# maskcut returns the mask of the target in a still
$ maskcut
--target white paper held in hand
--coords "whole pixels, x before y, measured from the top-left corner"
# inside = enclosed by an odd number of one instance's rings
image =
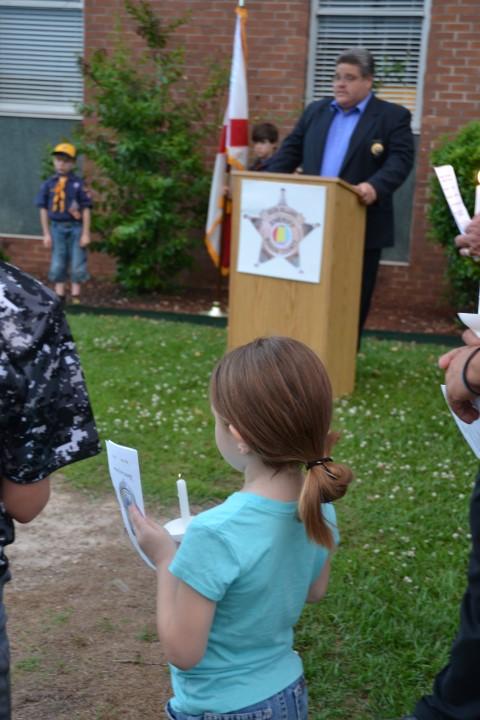
[[[459,312],[457,314],[460,320],[469,328],[474,332],[477,337],[480,337],[480,313],[473,313]]]
[[[137,539],[128,514],[129,505],[135,504],[143,515],[144,513],[144,504],[137,450],[106,440],[106,446],[109,471],[120,508],[122,518],[130,540],[140,556],[148,566],[155,570],[155,566],[139,546]]]
[[[449,165],[435,166],[434,169],[453,217],[461,234],[465,233],[465,229],[471,219],[469,214],[465,206],[459,190],[457,179],[453,166]]]

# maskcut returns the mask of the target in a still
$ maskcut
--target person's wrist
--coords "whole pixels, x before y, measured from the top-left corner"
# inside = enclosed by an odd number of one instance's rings
[[[476,377],[473,377],[471,362],[476,355],[480,352],[480,346],[479,346],[473,350],[468,357],[465,362],[462,369],[462,381],[465,387],[471,394],[480,396],[480,374],[477,370]]]

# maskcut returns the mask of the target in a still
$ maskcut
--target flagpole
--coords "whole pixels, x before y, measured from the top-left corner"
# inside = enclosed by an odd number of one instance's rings
[[[216,300],[213,301],[211,309],[206,314],[212,317],[221,317],[226,315],[221,308],[222,284],[223,277],[222,268],[222,260],[224,249],[225,236],[224,235],[225,222],[227,203],[231,201],[230,192],[230,172],[231,168],[229,164],[227,164],[226,172],[227,184],[227,188],[225,188],[223,194],[222,213],[219,250],[219,260],[216,285]],[[244,7],[244,0],[238,0],[237,7],[241,8]]]
[[[230,186],[230,171],[232,167],[239,170],[245,169],[248,164],[248,98],[246,86],[246,60],[247,54],[245,29],[247,14],[245,7],[245,0],[236,0],[236,18],[228,100],[224,118],[223,128],[217,153],[211,187],[205,238],[208,250],[213,261],[218,267],[216,287],[217,299],[213,302],[211,310],[206,314],[216,316],[224,314],[221,309],[222,278],[228,272],[230,261],[229,257],[231,238],[231,205]]]

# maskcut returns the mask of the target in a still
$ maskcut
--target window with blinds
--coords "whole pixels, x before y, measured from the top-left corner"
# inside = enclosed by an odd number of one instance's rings
[[[78,117],[78,104],[83,100],[83,78],[77,62],[83,54],[83,4],[80,0],[0,0],[0,115],[51,117]]]
[[[418,131],[420,125],[422,76],[427,33],[427,23],[429,0],[337,0],[317,0],[314,4],[309,68],[308,89],[309,99],[317,99],[332,94],[332,78],[334,74],[336,57],[346,48],[356,46],[366,47],[372,52],[376,63],[376,91],[379,97],[407,106],[412,111],[412,128]]]

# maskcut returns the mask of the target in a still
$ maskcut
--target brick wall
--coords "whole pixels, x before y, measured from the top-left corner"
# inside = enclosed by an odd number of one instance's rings
[[[432,0],[429,40],[423,97],[423,111],[416,183],[410,261],[408,265],[385,265],[381,267],[374,302],[389,307],[400,303],[413,307],[419,305],[431,307],[433,313],[444,303],[444,259],[440,249],[428,241],[425,208],[430,174],[429,155],[441,135],[455,132],[462,124],[479,117],[480,87],[478,72],[480,58],[478,0]],[[307,0],[280,2],[266,0],[251,2],[245,3],[249,11],[248,40],[249,55],[248,76],[251,121],[271,120],[279,125],[282,137],[289,131],[303,106],[309,38],[310,4]],[[152,0],[152,5],[162,19],[168,21],[189,10],[191,17],[187,25],[177,31],[179,40],[186,44],[188,76],[198,82],[203,82],[207,65],[213,61],[229,65],[235,20],[235,0]],[[87,57],[92,48],[112,48],[118,18],[128,30],[129,22],[125,16],[123,0],[85,0],[86,45]],[[187,278],[192,285],[211,283],[214,277],[205,252],[201,248],[197,254],[197,270]],[[29,265],[45,267],[46,255],[38,245],[30,252]],[[100,274],[112,267],[108,260],[92,259],[92,267]],[[129,31],[129,43],[140,50],[142,43]],[[211,161],[218,138],[212,138]],[[10,243],[11,248],[21,241]]]
[[[444,295],[446,288],[443,276],[445,263],[441,250],[427,239],[428,225],[425,216],[425,205],[428,198],[428,187],[432,171],[429,159],[431,151],[445,134],[454,135],[459,128],[471,120],[480,119],[480,81],[478,68],[480,63],[480,47],[478,43],[478,34],[480,23],[477,0],[432,0],[431,17],[424,85],[424,92],[420,145],[416,181],[410,263],[408,267],[382,267],[375,300],[390,305],[400,298],[400,302],[412,305],[422,304],[431,307],[433,312],[440,305],[445,304]]]
[[[248,79],[251,122],[270,119],[282,125],[284,130],[289,129],[303,106],[309,33],[310,3],[305,0],[296,0],[288,2],[274,2],[267,0],[252,2],[250,9],[248,0],[245,5],[249,11],[248,34],[248,50],[249,54]],[[235,0],[150,0],[151,5],[163,21],[167,22],[183,15],[188,11],[191,15],[187,23],[176,31],[175,37],[186,47],[186,58],[189,78],[204,82],[206,69],[210,63],[218,63],[229,68],[235,22]],[[118,17],[124,28],[131,28],[131,23],[125,16],[123,0],[85,0],[85,32],[87,55],[91,49],[112,47]],[[142,48],[142,43],[134,33],[128,33],[131,47]]]
[[[11,263],[20,267],[25,271],[35,276],[46,282],[50,261],[50,251],[44,248],[40,238],[6,238],[0,236],[0,247],[7,255]],[[115,271],[115,261],[110,257],[102,253],[95,253],[91,252],[89,255],[89,267],[94,273],[96,277],[112,277]]]
[[[284,134],[290,129],[303,107],[308,46],[310,6],[305,0],[296,0],[292,2],[272,2],[268,0],[253,3],[250,10],[248,0],[245,6],[249,9],[248,38],[248,81],[251,123],[266,120],[273,121],[281,127]],[[163,21],[168,22],[183,15],[187,10],[192,14],[187,23],[176,31],[175,36],[186,49],[187,78],[201,85],[205,82],[206,69],[213,63],[229,69],[236,16],[234,0],[209,1],[205,0],[150,0],[152,7]],[[113,45],[118,21],[127,32],[130,46],[140,51],[144,44],[131,30],[132,24],[125,12],[123,0],[85,0],[85,32],[87,61],[90,52],[97,48],[110,49]],[[195,287],[204,285],[215,286],[216,272],[201,242],[196,253],[194,270],[184,274],[185,282]],[[218,139],[217,133],[208,149],[212,166]]]

